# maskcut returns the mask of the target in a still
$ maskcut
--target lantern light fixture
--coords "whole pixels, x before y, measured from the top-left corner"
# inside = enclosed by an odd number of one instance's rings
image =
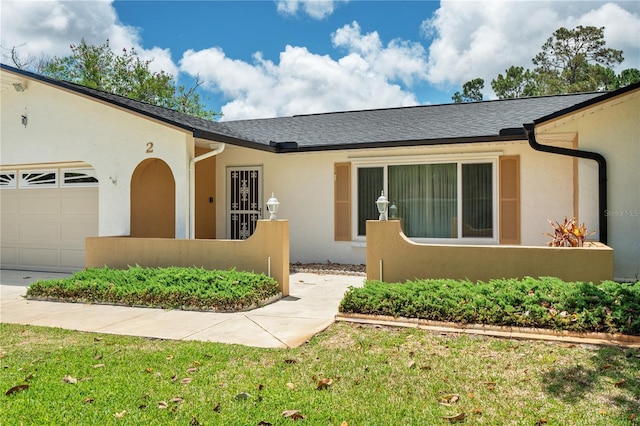
[[[270,214],[270,220],[276,220],[276,214],[278,210],[280,204],[276,197],[275,196],[273,192],[271,198],[267,201],[266,205],[268,210]]]
[[[380,196],[375,203],[377,207],[379,214],[379,220],[382,221],[386,221],[388,220],[387,213],[389,202],[385,196],[384,195],[384,191],[382,191]]]

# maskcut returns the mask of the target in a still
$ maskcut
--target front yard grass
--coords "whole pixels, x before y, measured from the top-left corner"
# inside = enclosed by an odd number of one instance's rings
[[[193,341],[169,341],[78,332],[22,325],[2,325],[0,355],[0,403],[4,425],[78,424],[283,425],[295,424],[326,425],[447,425],[457,418],[467,424],[514,425],[633,425],[640,414],[640,350],[611,347],[592,347],[444,334],[432,334],[424,331],[337,323],[301,347],[293,349],[266,349]]]
[[[231,270],[223,271],[198,268],[169,267],[165,268],[144,268],[137,266],[124,270],[106,268],[93,268],[75,273],[70,278],[36,281],[27,290],[26,297],[71,302],[100,303],[112,303],[121,305],[196,310],[231,311],[245,310],[256,307],[279,294],[278,283],[267,275]]]
[[[350,288],[342,300],[339,308],[340,312],[421,319],[447,322],[542,328],[580,332],[598,332],[640,335],[640,283],[619,283],[608,281],[598,284],[579,282],[565,282],[557,278],[548,277],[534,278],[529,277],[524,279],[498,279],[487,282],[477,282],[450,280],[419,280],[393,284],[368,280],[362,288]]]

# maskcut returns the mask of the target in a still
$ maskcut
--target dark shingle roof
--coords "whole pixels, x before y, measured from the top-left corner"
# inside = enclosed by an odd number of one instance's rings
[[[1,64],[2,69],[101,100],[192,132],[195,137],[258,149],[274,151],[317,151],[339,149],[440,144],[526,139],[523,132],[512,132],[504,136],[505,131],[522,128],[524,123],[531,123],[540,117],[547,117],[559,111],[569,111],[573,108],[601,97],[604,93],[588,93],[477,102],[314,114],[272,118],[215,122],[194,117],[165,108],[156,106],[67,82],[56,80]]]

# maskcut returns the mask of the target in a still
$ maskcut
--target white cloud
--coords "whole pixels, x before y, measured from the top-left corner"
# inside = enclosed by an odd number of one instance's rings
[[[580,1],[477,1],[471,2],[443,1],[433,17],[423,22],[422,28],[425,35],[433,38],[429,51],[428,79],[433,84],[447,89],[460,87],[462,83],[477,77],[485,78],[485,93],[491,92],[490,81],[511,65],[520,65],[528,68],[533,67],[531,60],[540,50],[545,41],[560,27],[574,28],[578,25],[604,26],[607,47],[622,49],[626,60],[617,70],[633,67],[639,68],[640,17],[638,13],[640,7],[637,2],[621,2],[615,3]]]
[[[142,48],[138,29],[124,25],[119,21],[111,0],[75,1],[44,0],[38,1],[24,1],[2,0],[2,12],[0,18],[3,62],[12,64],[6,56],[12,47],[16,47],[19,55],[24,60],[30,56],[36,59],[43,57],[66,56],[71,54],[70,45],[79,43],[83,37],[88,44],[104,44],[108,38],[111,47],[116,53],[120,53],[122,49],[134,47],[142,59],[153,59],[149,68],[155,71],[163,70],[177,76],[178,69],[171,59],[170,50],[156,47],[147,50]]]
[[[353,52],[336,61],[329,56],[313,54],[303,47],[286,46],[285,51],[280,53],[279,64],[265,59],[259,53],[255,54],[253,64],[228,58],[219,47],[198,51],[191,50],[185,53],[180,63],[181,70],[192,75],[198,74],[208,89],[219,91],[226,97],[232,100],[220,109],[225,120],[282,116],[297,114],[382,107],[414,105],[418,103],[413,94],[403,90],[400,86],[389,81],[388,77],[376,71],[366,59]]]
[[[335,8],[336,3],[344,2],[345,3],[350,0],[276,0],[277,7],[277,11],[285,15],[297,15],[300,10],[314,19],[323,19],[332,14]]]

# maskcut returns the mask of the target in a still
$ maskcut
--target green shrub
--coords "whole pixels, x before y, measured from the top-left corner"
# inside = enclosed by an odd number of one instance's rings
[[[598,284],[579,282],[565,282],[557,278],[549,277],[534,278],[528,277],[523,279],[504,279],[473,283],[469,281],[443,280],[421,280],[390,284],[378,281],[367,281],[362,288],[350,288],[342,300],[339,308],[340,312],[390,316],[462,323],[473,323],[555,329],[560,330],[640,334],[640,283],[618,283],[609,281]]]
[[[26,297],[95,303],[113,303],[134,306],[146,306],[200,310],[210,310],[229,311],[246,309],[262,303],[267,299],[278,294],[278,283],[267,275],[231,270],[226,271],[176,267],[160,268],[144,268],[136,266],[125,270],[119,270],[107,268],[93,268],[75,273],[72,277],[64,279],[37,281],[28,288]]]

